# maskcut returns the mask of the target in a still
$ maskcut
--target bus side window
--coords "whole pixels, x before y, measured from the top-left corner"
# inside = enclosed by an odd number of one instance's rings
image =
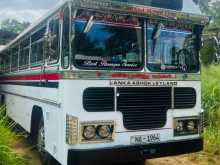
[[[66,7],[64,11],[63,28],[62,45],[62,62],[63,68],[68,68],[69,64],[70,50],[70,41],[69,43],[70,39],[70,12],[69,7]]]
[[[29,61],[29,38],[25,39],[25,40],[21,42],[20,47],[20,54],[19,63],[19,67],[20,69],[24,69],[28,67]]]
[[[10,62],[11,60],[11,56],[10,51],[7,51],[3,53],[5,57],[4,58],[4,72],[10,72],[10,68],[11,66]]]
[[[48,44],[47,55],[47,59],[49,63],[57,63],[58,61],[60,46],[59,45],[59,37],[60,39],[59,28],[60,26],[59,19],[57,18],[53,19],[52,19],[49,24],[48,39]]]
[[[44,41],[44,37],[46,30],[46,26],[44,26],[37,31],[31,36],[31,64],[35,66],[35,65],[39,65],[43,63],[44,57],[43,45]]]
[[[4,71],[3,67],[4,69],[4,61],[3,56],[4,55],[0,54],[0,73],[3,73]]]
[[[14,47],[16,48],[13,48],[11,52],[12,54],[12,67],[11,65],[12,71],[17,71],[18,69],[18,47]]]

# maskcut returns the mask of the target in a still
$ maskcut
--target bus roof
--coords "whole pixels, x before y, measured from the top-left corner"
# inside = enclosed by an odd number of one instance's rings
[[[125,14],[132,15],[140,17],[146,17],[158,19],[178,21],[182,23],[186,22],[194,24],[206,25],[209,21],[209,19],[207,16],[201,15],[201,13],[198,6],[193,2],[195,0],[183,0],[183,7],[181,11],[172,10],[168,9],[157,8],[155,7],[137,4],[136,4],[129,2],[123,2],[115,0],[98,0],[94,1],[88,0],[64,0],[60,2],[51,10],[44,16],[40,18],[37,22],[33,24],[7,45],[3,48],[5,49],[0,50],[0,53],[18,41],[24,36],[28,33],[32,31],[34,29],[41,23],[43,23],[46,19],[59,10],[62,6],[68,2],[72,2],[76,8],[88,9],[106,12],[110,13]]]
[[[169,9],[173,10],[180,11],[187,13],[196,14],[201,14],[200,8],[198,4],[198,0],[111,0],[114,1],[125,2],[127,3],[141,5],[150,6],[160,8]]]

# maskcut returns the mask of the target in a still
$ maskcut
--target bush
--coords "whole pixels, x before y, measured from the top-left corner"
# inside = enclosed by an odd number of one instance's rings
[[[20,156],[17,154],[13,152],[11,148],[18,143],[18,142],[21,137],[22,136],[18,135],[11,131],[16,125],[13,121],[10,121],[5,112],[5,106],[1,106],[0,109],[0,165],[23,165],[27,164],[25,160]]]
[[[205,151],[211,158],[215,155],[220,154],[220,73],[219,75],[220,70],[220,66],[210,66],[208,67],[203,67],[202,70],[202,104],[203,108],[205,111],[206,127],[204,132],[205,146]]]
[[[202,49],[201,50],[201,60],[203,64],[204,65],[206,66],[212,64],[214,61],[215,63],[215,57],[214,53],[215,53],[213,40],[209,39],[211,40],[206,40],[204,43],[204,45]]]

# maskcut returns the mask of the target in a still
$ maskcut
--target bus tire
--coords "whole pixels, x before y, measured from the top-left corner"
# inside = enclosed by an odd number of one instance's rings
[[[38,128],[37,133],[36,144],[37,142],[37,149],[40,155],[40,159],[43,165],[46,165],[48,159],[48,155],[46,151],[45,150],[45,137],[44,126],[43,117],[41,117]]]
[[[42,165],[59,165],[59,164],[45,149],[45,134],[44,125],[43,116],[40,120],[38,129],[37,138],[37,149],[40,155],[40,158]]]

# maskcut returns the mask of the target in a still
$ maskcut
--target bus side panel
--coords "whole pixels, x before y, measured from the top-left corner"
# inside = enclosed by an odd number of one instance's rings
[[[22,86],[8,85],[3,85],[1,89],[1,94],[5,96],[5,101],[9,117],[13,119],[17,123],[28,132],[30,133],[31,129],[31,124],[32,110],[34,106],[38,106],[42,109],[45,131],[45,141],[46,149],[56,160],[61,161],[62,157],[61,158],[62,152],[61,142],[62,132],[62,125],[63,121],[62,114],[61,105],[58,100],[59,100],[59,94],[58,89],[54,89],[37,87]]]

